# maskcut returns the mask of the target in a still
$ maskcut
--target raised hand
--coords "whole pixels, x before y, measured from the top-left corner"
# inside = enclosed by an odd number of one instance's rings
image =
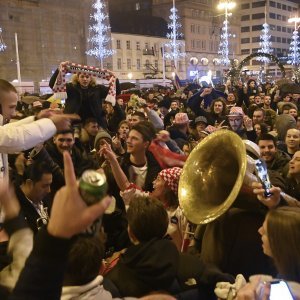
[[[69,153],[65,150],[64,155],[64,166],[66,186],[62,188],[56,193],[48,226],[48,232],[53,236],[63,238],[69,238],[83,231],[93,223],[98,218],[102,215],[108,207],[111,201],[111,198],[107,196],[98,203],[88,206],[86,204],[80,195],[72,161]]]

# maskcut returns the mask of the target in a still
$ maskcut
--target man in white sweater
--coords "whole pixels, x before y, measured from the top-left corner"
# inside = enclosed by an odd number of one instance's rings
[[[59,114],[54,114],[50,111],[43,111],[36,116],[37,117],[32,116],[16,122],[9,123],[10,119],[14,117],[18,99],[18,95],[15,87],[5,80],[0,79],[0,179],[8,179],[8,165],[7,154],[29,149],[49,139],[58,131],[69,129],[72,121],[78,119],[79,117],[75,115]]]

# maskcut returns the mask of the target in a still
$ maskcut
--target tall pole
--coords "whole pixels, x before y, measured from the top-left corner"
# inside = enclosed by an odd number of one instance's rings
[[[226,35],[225,44],[225,56],[226,64],[229,64],[229,43],[228,38],[229,40],[228,33],[228,7],[229,6],[225,5],[225,37]]]
[[[267,80],[267,62],[265,59],[264,64],[264,66],[265,78],[262,78],[265,83]],[[265,2],[265,24],[267,24],[267,0]],[[276,72],[277,74],[277,71]]]
[[[16,54],[16,60],[17,68],[17,72],[19,87],[19,92],[21,95],[22,91],[22,83],[21,79],[20,64],[19,56],[18,45],[18,40],[17,33],[15,33],[15,38]]]
[[[174,30],[173,39],[174,52],[176,48],[176,20],[175,13],[176,15],[175,8],[175,0],[173,0],[173,26]],[[174,67],[176,71],[177,69],[177,59],[178,58],[174,57]]]
[[[166,85],[165,80],[166,80],[165,65],[165,54],[164,45],[162,45],[162,53],[163,67],[162,65],[163,69],[163,86],[164,86]]]

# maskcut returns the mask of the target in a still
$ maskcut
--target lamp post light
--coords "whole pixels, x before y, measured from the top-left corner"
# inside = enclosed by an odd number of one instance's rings
[[[225,19],[223,23],[223,25],[220,43],[219,52],[218,52],[221,58],[220,60],[223,65],[227,66],[230,64],[229,53],[229,37],[231,36],[229,32],[229,24],[228,17],[232,15],[233,14],[228,12],[236,6],[236,3],[228,0],[227,0],[220,2],[217,7],[220,10],[224,10]]]

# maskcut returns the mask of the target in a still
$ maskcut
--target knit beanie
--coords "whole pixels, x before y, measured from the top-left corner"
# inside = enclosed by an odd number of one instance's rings
[[[176,167],[172,167],[174,168],[170,168],[162,170],[158,175],[159,176],[164,180],[169,188],[173,191],[176,196],[178,195],[178,189],[179,179],[182,172],[182,168]]]
[[[100,139],[104,138],[109,140],[111,144],[112,138],[109,134],[109,133],[104,130],[100,130],[97,134],[95,138],[94,144],[94,148],[96,149],[98,148],[98,144],[100,140]]]

